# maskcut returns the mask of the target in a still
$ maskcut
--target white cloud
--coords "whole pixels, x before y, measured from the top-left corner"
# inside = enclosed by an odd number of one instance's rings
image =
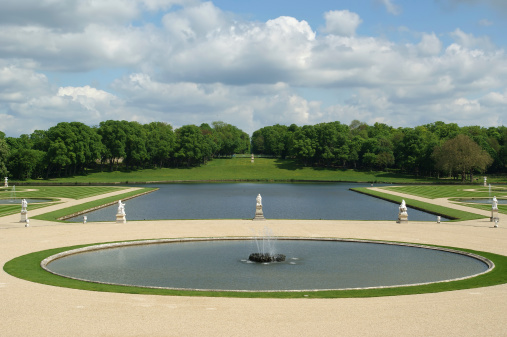
[[[437,36],[433,33],[431,34],[423,34],[421,41],[418,45],[419,52],[423,55],[438,55],[441,51],[442,47],[442,43]]]
[[[358,27],[362,22],[362,21],[358,14],[351,12],[347,10],[335,10],[333,11],[329,11],[324,14],[326,24],[323,30],[326,33],[345,36],[350,36],[354,35]]]
[[[491,21],[487,19],[482,19],[478,22],[479,24],[479,25],[487,27],[488,26],[492,26],[494,23]]]
[[[468,34],[464,32],[458,28],[450,34],[452,38],[456,41],[456,43],[466,48],[472,49],[474,48],[490,50],[494,49],[494,46],[490,39],[486,36],[482,37],[476,37],[472,34]]]
[[[386,8],[386,9],[390,14],[397,15],[401,14],[402,11],[400,6],[396,5],[393,1],[394,0],[379,0]]]
[[[61,121],[77,120],[92,125],[107,119],[123,119],[143,122],[164,121],[176,126],[223,120],[249,132],[271,124],[311,124],[334,120],[348,123],[355,118],[370,123],[378,121],[397,126],[418,125],[444,119],[454,122],[477,124],[477,115],[487,125],[499,125],[505,112],[507,79],[507,58],[504,51],[492,44],[488,37],[479,37],[459,29],[449,33],[455,42],[444,45],[445,38],[434,32],[416,32],[419,41],[398,43],[385,37],[355,35],[362,21],[358,14],[346,10],[325,12],[324,34],[318,36],[306,21],[284,16],[262,22],[244,20],[223,11],[210,2],[167,0],[112,0],[112,4],[126,6],[107,19],[94,18],[96,11],[111,12],[110,4],[103,4],[99,1],[80,1],[65,5],[66,13],[78,13],[75,24],[63,22],[63,14],[52,13],[56,21],[37,17],[29,7],[23,15],[21,2],[8,1],[0,6],[9,13],[23,16],[23,20],[6,19],[0,23],[0,130],[15,135],[50,127]],[[53,82],[43,73],[49,70],[78,76],[90,70],[97,72],[111,68],[121,68],[126,76],[117,79],[100,90],[90,83],[74,84]],[[130,24],[146,11],[168,10],[159,24]],[[325,89],[329,94],[326,98],[310,99],[304,94],[307,88],[314,90]],[[42,13],[56,8],[56,2],[28,2]]]
[[[125,23],[136,17],[140,14],[136,1],[132,0],[83,0],[65,1],[43,0],[25,0],[21,1],[4,1],[0,2],[0,22],[5,25],[42,26],[54,28],[61,30],[79,30],[91,23],[111,24],[118,23]]]

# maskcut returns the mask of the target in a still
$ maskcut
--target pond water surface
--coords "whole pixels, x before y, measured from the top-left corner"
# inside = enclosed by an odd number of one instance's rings
[[[354,187],[367,187],[371,184],[331,183],[179,183],[177,184],[165,184],[141,185],[145,187],[158,187],[157,191],[143,196],[124,201],[127,220],[192,219],[252,219],[255,214],[256,195],[261,194],[262,198],[264,218],[272,219],[379,220],[396,220],[398,215],[398,204],[348,190]],[[114,205],[86,214],[88,221],[114,221],[118,206]],[[436,221],[436,215],[408,208],[409,220],[418,221]],[[79,216],[68,221],[81,222],[83,217]]]
[[[489,267],[480,260],[463,255],[437,250],[386,244],[357,242],[299,240],[278,240],[275,244],[277,253],[285,254],[287,258],[285,262],[264,264],[251,262],[247,260],[250,253],[257,252],[256,245],[252,240],[218,240],[193,242],[149,244],[105,249],[70,255],[50,262],[47,266],[53,272],[70,277],[101,282],[142,286],[192,289],[259,290],[288,290],[357,288],[402,285],[441,281],[475,275],[486,271]]]

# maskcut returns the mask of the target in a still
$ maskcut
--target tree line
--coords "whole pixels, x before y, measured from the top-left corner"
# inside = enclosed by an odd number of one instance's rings
[[[252,153],[270,155],[282,158],[294,158],[305,166],[334,167],[373,170],[396,170],[403,173],[426,176],[437,176],[444,174],[465,180],[473,177],[473,173],[482,173],[486,171],[493,173],[505,173],[507,166],[507,128],[503,126],[486,128],[478,126],[459,127],[456,123],[445,123],[440,121],[415,127],[395,128],[382,123],[368,124],[355,120],[350,125],[334,122],[300,126],[293,124],[289,126],[277,125],[263,127],[252,134],[251,143]]]
[[[193,166],[203,164],[215,157],[231,156],[237,153],[249,153],[250,145],[250,136],[233,125],[218,121],[211,124],[186,125],[174,130],[170,124],[159,122],[144,124],[136,122],[109,120],[101,123],[97,126],[91,127],[79,122],[62,122],[46,130],[37,130],[30,134],[22,134],[19,138],[7,137],[0,131],[0,176],[7,176],[17,179],[62,177],[85,173],[87,169],[113,170],[121,168],[132,170],[143,168]]]
[[[255,131],[251,137],[233,125],[218,121],[211,124],[186,125],[174,130],[170,124],[159,122],[144,124],[136,122],[109,120],[92,127],[79,122],[63,122],[46,130],[37,130],[30,134],[24,134],[19,137],[7,137],[0,131],[0,176],[7,176],[17,179],[61,177],[84,173],[87,169],[103,170],[152,168],[161,167],[188,167],[204,164],[211,159],[244,153],[294,159],[302,165],[317,167],[336,167],[369,170],[395,170],[403,173],[426,176],[435,176],[442,174],[455,177],[472,178],[475,172],[505,173],[507,165],[507,128],[503,126],[486,128],[478,126],[460,127],[454,123],[437,122],[414,127],[395,128],[382,123],[371,125],[355,120],[348,125],[337,122],[321,123],[314,125],[279,125],[267,126]]]

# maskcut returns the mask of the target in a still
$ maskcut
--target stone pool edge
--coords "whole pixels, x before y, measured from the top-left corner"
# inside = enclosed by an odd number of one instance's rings
[[[488,269],[483,272],[463,277],[431,282],[384,286],[349,288],[314,289],[282,290],[240,290],[218,289],[182,288],[147,286],[143,286],[95,281],[67,276],[52,271],[46,266],[53,261],[67,256],[91,251],[129,246],[152,244],[187,242],[212,241],[223,241],[227,240],[234,241],[260,239],[255,235],[254,237],[219,237],[197,238],[152,239],[98,244],[93,244],[83,247],[64,251],[47,257],[40,262],[40,267],[51,274],[70,279],[85,282],[115,286],[121,286],[139,288],[181,291],[210,292],[254,293],[294,293],[311,292],[344,291],[386,289],[421,286],[465,280],[480,276],[490,272],[495,268],[495,264],[490,260],[480,255],[460,250],[445,247],[411,243],[378,240],[342,238],[324,237],[320,238],[316,237],[292,237],[288,236],[280,237],[273,237],[277,240],[330,241],[369,243],[403,246],[442,251],[462,255],[479,260],[487,265]]]

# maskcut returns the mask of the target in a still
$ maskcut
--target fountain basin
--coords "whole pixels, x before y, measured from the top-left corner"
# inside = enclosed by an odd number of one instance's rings
[[[140,241],[90,246],[53,255],[42,261],[41,266],[48,271],[61,276],[92,282],[153,288],[197,290],[258,291],[294,291],[379,288],[416,285],[469,278],[488,272],[494,267],[492,262],[480,256],[459,251],[417,245],[357,240],[294,238],[278,238],[277,249],[288,256],[285,262],[264,264],[251,262],[245,258],[255,245],[254,238],[220,238],[216,239],[188,239]]]

